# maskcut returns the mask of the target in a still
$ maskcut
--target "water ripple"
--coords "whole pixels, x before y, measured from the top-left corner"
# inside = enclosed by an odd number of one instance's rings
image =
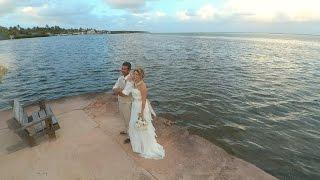
[[[189,127],[208,139],[217,143],[230,152],[253,163],[281,179],[289,179],[293,177],[300,179],[320,179],[320,156],[319,158],[320,140],[319,128],[320,124],[320,70],[320,39],[315,37],[286,35],[236,34],[180,34],[174,35],[160,34],[70,36],[0,41],[0,66],[4,65],[8,68],[8,72],[0,77],[0,109],[9,107],[8,101],[19,97],[24,103],[42,98],[52,99],[89,92],[104,91],[110,91],[119,74],[118,70],[123,61],[131,61],[134,67],[144,66],[146,73],[146,81],[149,88],[149,98],[159,104],[156,109],[158,113],[178,120],[179,124]]]

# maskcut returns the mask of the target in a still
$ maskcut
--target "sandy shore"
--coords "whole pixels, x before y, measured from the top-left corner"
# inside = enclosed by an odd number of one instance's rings
[[[170,124],[166,119],[159,117],[153,122],[157,130],[159,144],[163,145],[166,151],[166,157],[162,160],[151,160],[140,158],[138,154],[132,153],[130,144],[123,144],[124,137],[118,133],[125,127],[118,113],[116,97],[108,93],[101,93],[97,94],[89,94],[65,98],[48,102],[59,120],[61,128],[56,133],[57,137],[54,141],[44,137],[37,140],[38,146],[29,147],[14,133],[7,127],[7,120],[12,119],[11,110],[0,111],[0,179],[55,179],[161,179],[247,179],[260,179],[277,179],[251,164],[228,154],[223,149],[196,135],[190,135],[186,129]],[[38,108],[31,106],[26,108],[28,114]]]

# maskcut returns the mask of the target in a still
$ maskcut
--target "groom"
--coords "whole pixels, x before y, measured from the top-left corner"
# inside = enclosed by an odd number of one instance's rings
[[[122,65],[121,71],[122,75],[119,77],[117,81],[113,87],[113,90],[114,94],[118,96],[118,102],[120,115],[121,115],[124,121],[126,130],[120,132],[120,134],[128,135],[128,128],[130,119],[131,111],[131,104],[132,100],[130,94],[131,91],[133,87],[133,81],[131,77],[130,76],[131,64],[128,62],[124,62]],[[129,143],[131,139],[127,138],[124,142],[125,143]]]

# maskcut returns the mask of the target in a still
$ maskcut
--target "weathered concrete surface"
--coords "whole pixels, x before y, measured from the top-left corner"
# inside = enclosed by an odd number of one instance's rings
[[[208,141],[196,135],[191,135],[184,128],[173,125],[168,125],[168,120],[159,117],[153,122],[157,130],[159,144],[163,145],[166,151],[166,157],[162,160],[150,160],[141,158],[138,154],[132,153],[130,144],[122,144],[125,137],[119,134],[124,125],[118,113],[116,98],[108,93],[99,93],[65,98],[49,102],[60,123],[61,128],[57,132],[57,139],[51,141],[46,138],[38,138],[38,145],[31,148],[25,145],[18,136],[8,129],[6,121],[11,118],[11,111],[0,111],[0,179],[247,179],[276,179],[253,165],[230,155],[220,148]],[[36,107],[27,107],[27,113],[37,109]]]

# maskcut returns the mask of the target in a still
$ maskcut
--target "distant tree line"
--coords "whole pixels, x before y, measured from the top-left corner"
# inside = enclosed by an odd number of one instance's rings
[[[39,37],[43,37],[57,35],[67,35],[74,34],[72,35],[83,34],[117,34],[138,33],[148,33],[150,32],[144,31],[116,31],[98,30],[90,28],[69,28],[69,29],[58,27],[60,26],[51,26],[47,25],[44,27],[38,27],[38,26],[30,28],[24,28],[19,25],[11,27],[7,28],[7,27],[0,26],[0,40],[5,39],[13,39],[26,38]]]
[[[103,30],[98,30],[90,28],[69,28],[71,29],[62,28],[58,26],[51,26],[47,25],[44,27],[40,27],[24,28],[19,25],[11,27],[7,28],[7,27],[0,26],[0,35],[1,37],[1,33],[3,37],[10,38],[18,38],[37,37],[46,36],[64,34],[73,34],[80,33],[84,34],[91,33],[89,34],[98,33],[106,33],[109,31]]]

